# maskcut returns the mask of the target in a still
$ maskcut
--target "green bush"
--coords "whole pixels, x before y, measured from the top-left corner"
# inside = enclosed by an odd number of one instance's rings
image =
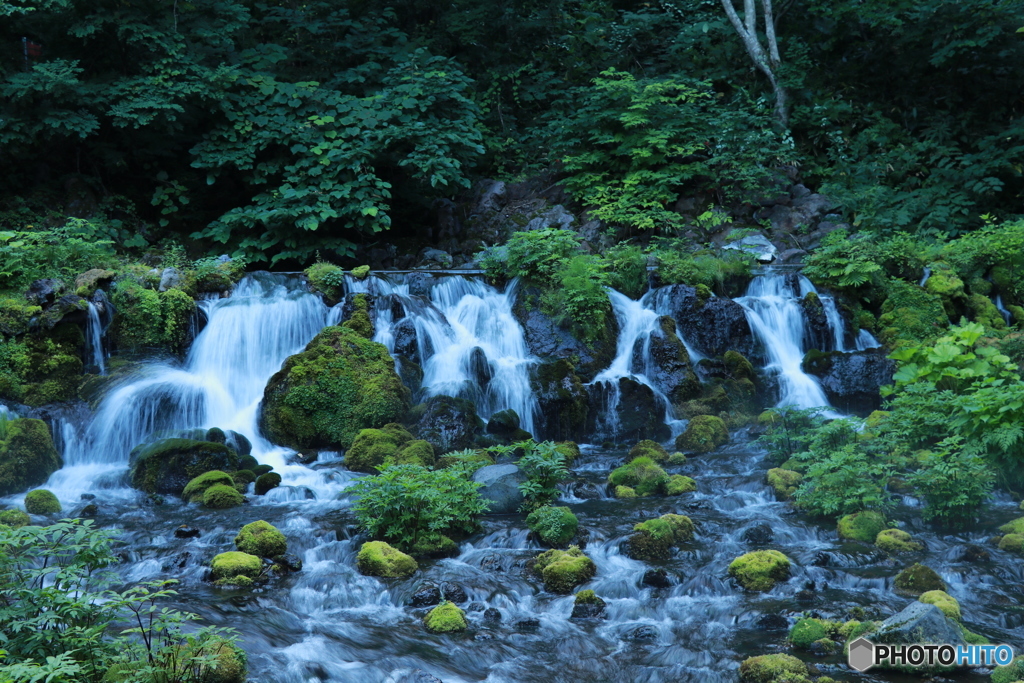
[[[40,278],[53,277],[71,281],[75,275],[93,268],[113,267],[116,263],[113,242],[102,237],[100,226],[91,221],[77,218],[67,218],[62,226],[47,229],[30,226],[23,230],[0,230],[0,290],[24,290],[32,282]]]
[[[603,270],[599,258],[589,255],[579,255],[571,258],[553,275],[554,282],[542,295],[541,303],[543,310],[554,318],[560,325],[573,327],[581,340],[592,343],[599,340],[606,332],[606,320],[613,314],[607,292],[608,276]]]
[[[568,478],[567,460],[564,448],[551,441],[537,442],[530,440],[514,444],[509,448],[523,451],[523,455],[516,464],[528,479],[518,486],[525,498],[523,508],[529,509],[543,505],[557,499],[559,494],[557,484]]]
[[[554,275],[561,270],[564,264],[577,253],[579,242],[575,232],[570,230],[550,229],[539,230],[513,233],[505,246],[507,253],[507,260],[502,271],[489,270],[488,274],[492,276],[528,278],[543,283],[551,283]]]
[[[725,250],[713,253],[704,252],[690,253],[666,242],[654,252],[658,262],[658,278],[664,284],[682,284],[714,291],[724,294],[732,293],[727,285],[748,280],[755,264],[753,257],[737,250]]]
[[[621,243],[603,251],[601,264],[607,273],[607,282],[609,286],[634,299],[639,299],[648,288],[648,257],[640,247],[625,243]]]
[[[575,515],[566,507],[555,507],[546,505],[536,509],[527,516],[526,523],[529,529],[535,533],[544,544],[557,547],[566,546],[577,533],[578,521]]]

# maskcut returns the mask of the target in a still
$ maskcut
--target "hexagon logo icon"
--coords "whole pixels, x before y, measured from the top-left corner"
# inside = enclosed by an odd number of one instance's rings
[[[850,643],[849,647],[848,662],[851,668],[863,673],[874,665],[874,643],[862,637]]]

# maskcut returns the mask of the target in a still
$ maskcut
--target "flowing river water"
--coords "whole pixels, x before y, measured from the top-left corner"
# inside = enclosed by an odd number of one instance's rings
[[[896,561],[869,545],[839,541],[833,525],[815,522],[776,499],[763,479],[769,466],[747,433],[739,432],[725,447],[666,470],[695,478],[699,491],[679,498],[611,499],[603,492],[608,473],[623,460],[624,449],[587,446],[561,496],[590,534],[586,552],[598,566],[595,578],[587,585],[607,602],[606,619],[571,620],[573,597],[549,594],[524,565],[543,548],[529,538],[522,516],[485,516],[482,531],[463,541],[457,557],[420,563],[420,571],[404,582],[364,577],[355,570],[355,555],[361,544],[345,489],[360,475],[344,470],[338,453],[324,452],[308,467],[259,435],[257,416],[264,385],[281,364],[337,316],[295,278],[265,274],[247,277],[230,297],[200,302],[206,322],[184,362],[149,361],[121,378],[95,411],[69,411],[52,422],[66,465],[47,482],[72,516],[90,501],[98,505],[97,525],[122,530],[124,560],[119,569],[126,582],[165,579],[179,580],[174,606],[199,614],[206,622],[239,630],[253,681],[289,683],[426,681],[512,683],[737,681],[739,664],[747,656],[784,651],[787,629],[803,613],[844,620],[858,614],[882,620],[910,602],[893,591],[892,579],[903,566],[919,560],[941,573],[972,631],[1019,647],[1024,639],[1024,564],[987,543],[997,525],[1020,514],[1009,497],[996,500],[983,523],[951,535],[937,533],[920,521],[919,502],[907,497],[894,514],[927,550]],[[376,307],[377,339],[393,350],[395,328],[404,317],[412,320],[433,392],[474,397],[484,416],[511,406],[529,423],[535,403],[529,393],[531,358],[510,308],[513,291],[500,292],[478,281],[454,276],[415,298],[406,284],[377,279],[365,286],[401,305]],[[170,497],[158,505],[124,484],[131,447],[162,431],[214,426],[239,432],[252,440],[254,456],[283,475],[283,485],[239,508],[214,512]],[[825,395],[791,358],[803,354],[801,320],[790,304],[802,293],[768,275],[738,300],[769,350],[767,371],[780,375],[782,403],[817,406]],[[238,527],[263,518],[287,534],[290,551],[304,560],[303,570],[251,591],[216,588],[205,580],[210,558],[232,547]],[[629,559],[619,549],[636,522],[670,512],[688,515],[698,532],[671,560],[655,565]],[[421,625],[427,609],[410,607],[411,595],[424,584],[448,582],[464,589],[469,631],[452,635],[431,635]],[[725,574],[731,559],[759,547],[781,550],[793,561],[793,578],[762,594],[744,592]],[[623,333],[641,337],[658,311],[657,295],[635,302],[619,301],[612,295]],[[852,672],[838,655],[818,658],[801,653],[823,673],[843,681],[903,680],[899,675]],[[178,539],[173,532],[180,523],[200,528],[199,538]],[[482,351],[490,368],[483,384],[473,367],[480,355]],[[984,670],[963,674],[956,680],[985,681]],[[629,371],[612,364],[600,381]],[[666,571],[651,584],[644,579],[652,568]]]

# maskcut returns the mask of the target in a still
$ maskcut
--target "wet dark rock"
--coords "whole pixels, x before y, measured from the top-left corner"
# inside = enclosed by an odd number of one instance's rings
[[[415,267],[420,269],[439,270],[449,269],[453,267],[454,262],[451,254],[442,250],[428,247],[421,250]]]
[[[617,431],[614,437],[620,441],[633,442],[649,439],[661,442],[670,438],[670,430],[664,422],[665,406],[650,387],[628,377],[622,377],[617,381],[618,399],[617,403],[613,401],[616,388],[605,382],[589,385],[591,404],[588,421],[591,432],[597,432],[599,428],[597,418],[605,415],[610,410],[615,410],[617,421]]]
[[[428,673],[418,669],[416,669],[396,680],[396,683],[444,683],[442,680]]]
[[[811,590],[801,590],[796,593],[795,597],[798,601],[803,602],[813,602],[816,597],[816,593]]]
[[[417,608],[431,606],[439,604],[441,600],[441,593],[439,587],[433,584],[429,584],[421,587],[414,592],[409,602],[410,606]]]
[[[657,627],[646,625],[635,628],[629,631],[624,634],[624,639],[632,641],[645,641],[658,640],[659,634]]]
[[[742,537],[745,542],[755,546],[766,545],[770,543],[774,540],[774,531],[770,525],[766,523],[759,523],[745,530]]]
[[[481,569],[485,571],[495,571],[499,572],[504,571],[503,559],[501,555],[495,554],[490,554],[482,558],[480,565]]]
[[[513,624],[514,630],[526,632],[534,632],[540,629],[540,623],[539,619],[533,618],[528,618],[524,619],[518,620]]]
[[[789,624],[787,619],[777,614],[765,614],[758,619],[755,623],[756,627],[760,630],[769,631],[789,631]]]
[[[804,314],[804,348],[827,351],[834,350],[834,338],[831,330],[821,301],[817,294],[811,293],[799,301]],[[799,292],[799,286],[794,290]]]
[[[645,372],[651,381],[674,403],[680,403],[701,396],[701,386],[686,348],[676,333],[676,321],[668,316],[662,316],[658,322],[659,328],[650,338],[648,346],[649,364],[645,369],[641,354],[634,353],[633,360],[634,372]]]
[[[605,604],[603,603],[578,603],[574,604],[570,619],[577,619],[605,618]]]
[[[200,537],[201,532],[199,528],[187,525],[181,525],[174,530],[174,536],[180,539]]]
[[[483,612],[486,608],[485,604],[480,602],[471,602],[466,608],[466,612]]]
[[[62,281],[55,279],[40,279],[31,283],[25,295],[28,300],[35,305],[44,307],[54,303],[65,287]]]
[[[665,569],[660,568],[656,569],[650,569],[645,572],[641,580],[641,584],[657,588],[669,588],[672,584],[671,579]]]
[[[478,491],[481,498],[489,504],[488,514],[512,514],[518,511],[524,500],[524,496],[519,489],[519,484],[524,483],[528,478],[516,465],[510,464],[484,466],[473,474],[472,481],[484,484]]]
[[[539,410],[535,424],[538,438],[547,439],[581,441],[584,436],[589,408],[587,391],[573,364],[567,358],[537,365],[531,379],[532,389],[538,401]]]
[[[498,609],[491,607],[484,610],[483,617],[485,621],[497,623],[502,621],[502,614]]]
[[[811,565],[819,567],[827,567],[832,565],[832,556],[828,552],[820,551],[813,557]]]
[[[467,601],[468,597],[466,592],[462,587],[450,582],[442,582],[439,587],[442,598],[454,603],[463,603]]]
[[[416,331],[413,321],[409,317],[401,320],[391,329],[394,336],[394,354],[404,356],[418,363],[420,362]]]
[[[187,567],[191,561],[192,555],[189,551],[184,551],[174,556],[171,563],[178,569],[183,569]]]
[[[426,403],[424,413],[418,424],[419,437],[429,442],[439,454],[469,448],[482,433],[484,424],[477,414],[475,405],[472,401],[443,395],[431,397]]]
[[[93,500],[97,499],[95,494],[87,493],[83,493],[80,497],[81,500]]]
[[[587,500],[599,499],[601,495],[600,491],[597,485],[585,479],[577,479],[569,484],[569,488],[573,496],[580,499]]]
[[[490,641],[495,639],[494,635],[488,632],[482,632],[474,635],[474,641]]]
[[[423,373],[422,367],[407,357],[395,354],[394,356],[397,366],[397,373],[404,386],[410,390],[411,395],[415,396],[419,392],[422,387]]]
[[[98,508],[96,504],[90,503],[82,508],[80,512],[80,516],[87,518],[92,518],[96,516],[99,512]]]
[[[486,387],[489,383],[491,379],[491,369],[486,354],[483,349],[478,346],[472,349],[469,360],[470,366],[470,376],[482,387]]]
[[[670,285],[666,295],[670,301],[670,311],[684,337],[702,355],[713,357],[720,356],[729,350],[734,350],[749,358],[759,356],[758,347],[742,307],[731,299],[719,297],[700,298],[695,288],[684,285]]]
[[[991,558],[989,551],[976,545],[964,545],[959,551],[957,555],[957,561],[961,562],[976,563],[988,562]]]
[[[411,273],[406,278],[406,282],[409,286],[409,292],[411,296],[415,296],[428,298],[431,290],[436,281],[434,277],[426,273]]]
[[[233,471],[237,469],[238,457],[235,451],[224,444],[197,440],[172,438],[138,446],[130,455],[132,465],[131,478],[133,487],[149,493],[181,495],[183,489],[192,478],[210,470]]]
[[[303,561],[296,555],[289,553],[273,558],[275,563],[291,572],[297,572],[302,570],[303,566]]]
[[[834,352],[830,353],[808,352],[803,364],[805,371],[818,377],[829,400],[839,410],[865,415],[880,407],[881,397],[879,393],[880,387],[891,383],[896,362],[886,357],[887,353],[883,347],[850,353]]]
[[[498,412],[493,415],[488,422],[486,428],[487,433],[500,437],[510,437],[520,431],[520,417],[513,409],[507,409]]]
[[[915,601],[900,612],[883,621],[876,631],[867,636],[873,643],[880,644],[941,643],[956,645],[966,644],[959,626],[943,614],[941,610],[935,605]]]

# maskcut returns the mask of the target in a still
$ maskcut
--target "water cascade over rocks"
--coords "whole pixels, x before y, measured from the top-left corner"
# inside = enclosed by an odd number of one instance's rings
[[[528,382],[536,363],[511,312],[514,287],[502,292],[465,276],[394,275],[350,282],[346,301],[330,310],[294,276],[255,274],[238,284],[230,297],[200,302],[208,321],[183,362],[145,361],[112,381],[94,413],[67,411],[53,423],[65,464],[46,485],[58,494],[69,517],[94,503],[96,524],[122,530],[126,560],[117,567],[125,583],[161,579],[179,580],[171,606],[198,613],[207,623],[239,630],[253,683],[390,683],[437,680],[447,683],[573,683],[583,680],[736,683],[742,659],[783,649],[787,630],[805,611],[844,621],[858,608],[867,618],[885,619],[911,602],[893,589],[894,560],[872,546],[840,541],[832,527],[796,514],[763,483],[768,465],[742,429],[723,448],[665,469],[697,480],[697,491],[676,497],[613,500],[605,495],[577,497],[571,491],[604,491],[609,472],[622,462],[626,449],[586,446],[560,502],[576,514],[589,535],[585,550],[596,566],[596,576],[585,585],[606,603],[602,618],[572,619],[574,596],[550,594],[525,565],[543,549],[528,533],[521,515],[487,516],[481,531],[462,540],[455,557],[425,561],[410,579],[379,580],[357,573],[354,557],[365,539],[355,533],[346,489],[358,475],[341,467],[339,454],[322,450],[309,465],[292,462],[291,451],[268,442],[259,433],[257,414],[264,387],[288,356],[301,350],[325,324],[341,322],[356,293],[371,295],[375,336],[391,350],[422,365],[423,396],[451,392],[475,399],[482,415],[512,407],[530,430],[535,409]],[[234,509],[211,510],[170,497],[158,504],[123,484],[130,449],[162,432],[213,426],[236,431],[251,440],[255,457],[284,475],[283,485]],[[914,557],[938,571],[971,629],[997,642],[1019,642],[1024,614],[1004,607],[1024,601],[1022,565],[994,547],[981,550],[992,529],[970,526],[953,536],[934,534],[907,499],[889,517],[904,522],[927,550]],[[659,288],[638,302],[611,293],[622,331],[615,359],[591,387],[628,379],[662,400],[655,418],[673,421],[668,398],[680,389],[667,378],[684,376],[712,345],[727,342],[693,331],[692,288]],[[763,344],[769,370],[778,376],[784,405],[825,405],[822,388],[799,368],[805,340],[800,279],[766,272],[736,302],[712,297],[708,311],[741,333],[739,344]],[[204,579],[212,556],[230,549],[239,527],[262,518],[283,531],[304,568],[256,592],[215,587]],[[666,559],[652,564],[631,559],[620,550],[637,523],[666,512],[690,516],[697,534]],[[727,574],[729,563],[740,554],[766,548],[781,550],[792,560],[792,577],[765,594],[745,592]],[[413,595],[448,582],[444,591],[465,610],[469,628],[464,634],[431,635],[422,626],[427,607],[412,606]],[[850,672],[839,654],[814,659],[823,674],[850,681],[880,680]],[[993,513],[1008,519],[1019,514],[1015,501],[999,499]],[[198,529],[198,535],[175,536],[181,523]],[[671,355],[658,349],[675,334]],[[0,502],[20,503],[21,494]]]

